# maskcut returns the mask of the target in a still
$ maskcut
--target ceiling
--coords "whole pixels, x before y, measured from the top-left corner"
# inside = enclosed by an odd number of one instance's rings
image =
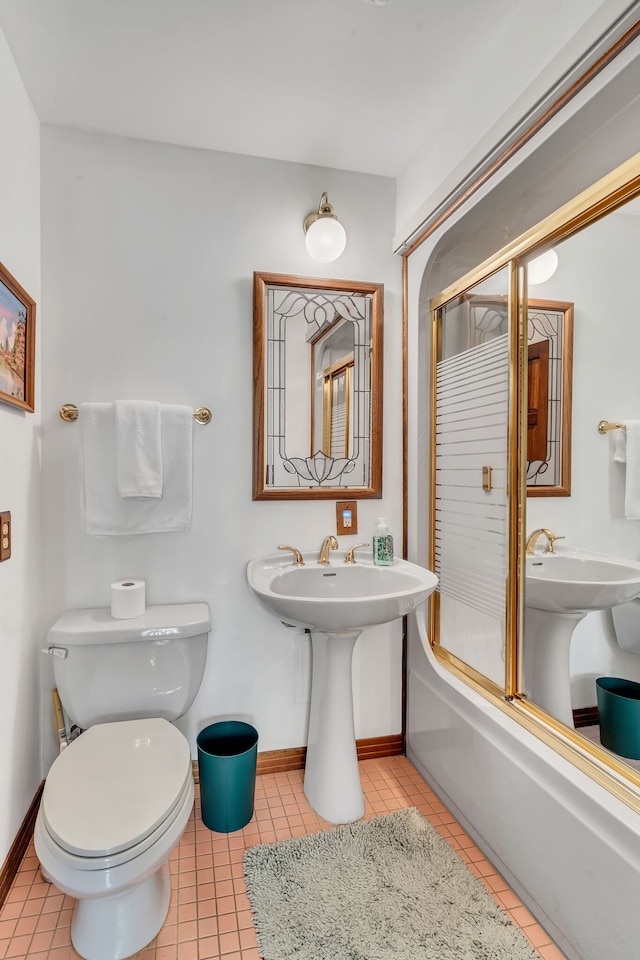
[[[0,0],[0,22],[40,121],[159,141],[397,177],[427,140],[438,150],[438,133],[464,103],[486,116],[485,131],[540,73],[580,24],[606,3],[597,0],[445,0]],[[531,44],[521,45],[523,27],[528,25]]]

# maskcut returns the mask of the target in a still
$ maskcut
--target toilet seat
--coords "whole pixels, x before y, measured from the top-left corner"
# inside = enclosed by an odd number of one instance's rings
[[[60,845],[48,830],[44,817],[39,815],[36,822],[36,834],[39,843],[47,849],[66,870],[74,870],[113,873],[114,868],[140,858],[148,851],[152,851],[159,844],[163,844],[168,834],[172,833],[176,820],[184,818],[185,810],[190,812],[193,805],[193,781],[189,780],[185,785],[179,799],[170,816],[142,841],[116,854],[104,857],[81,856],[70,852]]]
[[[54,763],[45,784],[40,811],[43,826],[66,860],[81,869],[103,869],[132,859],[150,846],[166,831],[181,808],[192,781],[190,748],[184,736],[166,720],[154,718],[94,725],[61,753]]]

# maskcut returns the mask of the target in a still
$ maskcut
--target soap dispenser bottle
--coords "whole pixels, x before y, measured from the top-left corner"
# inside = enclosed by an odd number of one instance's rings
[[[379,516],[373,537],[373,561],[375,565],[393,565],[394,553],[393,538],[389,530],[387,519]]]

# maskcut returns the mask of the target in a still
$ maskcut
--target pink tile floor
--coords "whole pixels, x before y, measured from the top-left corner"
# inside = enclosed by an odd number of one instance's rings
[[[312,810],[302,791],[302,770],[257,776],[254,817],[243,830],[228,834],[213,833],[202,824],[196,784],[196,805],[183,837],[171,860],[172,900],[166,922],[154,941],[134,956],[140,960],[207,960],[214,957],[229,960],[260,960],[243,875],[243,857],[246,847],[314,832],[331,827]],[[543,960],[565,960],[563,955],[404,756],[399,756],[360,762],[361,778],[366,800],[365,819],[413,805],[436,827],[528,938]],[[39,960],[79,960],[69,940],[73,901],[42,880],[32,844],[0,913],[0,958]]]

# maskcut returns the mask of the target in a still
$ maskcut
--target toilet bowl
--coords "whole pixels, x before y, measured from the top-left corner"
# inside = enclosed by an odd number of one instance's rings
[[[74,949],[87,960],[123,960],[149,943],[159,932],[169,908],[170,888],[168,861],[183,833],[192,811],[194,793],[190,749],[186,738],[170,723],[160,717],[96,724],[71,743],[54,762],[47,778],[34,831],[36,852],[45,873],[59,889],[77,900],[72,920],[71,937]]]

